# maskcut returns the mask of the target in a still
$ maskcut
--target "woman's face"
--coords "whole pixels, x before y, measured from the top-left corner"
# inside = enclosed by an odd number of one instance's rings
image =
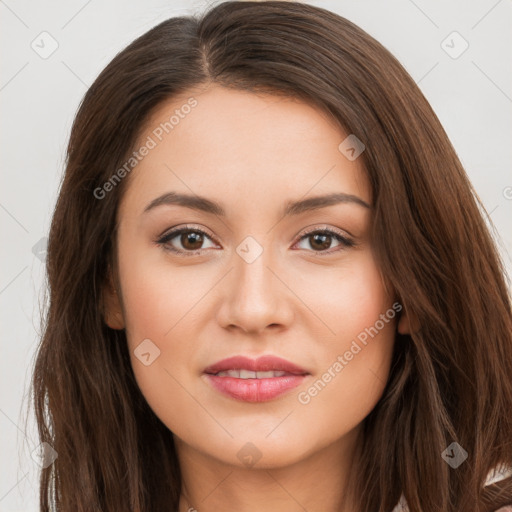
[[[346,444],[379,400],[387,380],[397,323],[396,313],[400,309],[384,287],[369,239],[372,194],[359,157],[349,149],[351,138],[339,147],[346,137],[320,110],[294,100],[215,87],[196,94],[184,95],[160,106],[137,143],[137,160],[118,212],[118,271],[120,304],[111,295],[106,317],[110,327],[125,328],[135,377],[151,409],[174,434],[179,448],[237,466],[277,467],[297,462],[334,443]],[[221,363],[231,357],[247,358],[243,360]],[[338,193],[338,200],[319,200]]]

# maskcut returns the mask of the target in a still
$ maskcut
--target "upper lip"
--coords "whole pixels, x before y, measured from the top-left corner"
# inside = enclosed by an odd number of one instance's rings
[[[304,369],[287,360],[271,355],[265,355],[256,359],[252,359],[244,356],[234,356],[219,361],[205,368],[204,373],[211,374],[216,374],[223,371],[233,370],[237,369],[239,370],[243,369],[251,371],[283,371],[291,374],[300,375],[304,375],[309,373]]]

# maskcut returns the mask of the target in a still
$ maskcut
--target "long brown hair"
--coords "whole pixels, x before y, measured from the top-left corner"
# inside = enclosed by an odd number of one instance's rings
[[[40,511],[100,512],[177,510],[181,487],[180,472],[171,432],[152,412],[137,386],[130,362],[125,332],[109,329],[102,316],[102,294],[109,266],[115,264],[116,213],[128,176],[100,199],[96,193],[126,161],[148,116],[163,102],[198,85],[213,83],[234,89],[268,92],[301,99],[325,111],[346,134],[355,134],[367,147],[361,155],[371,184],[373,201],[372,242],[379,266],[406,311],[417,320],[417,329],[411,336],[397,334],[390,377],[381,400],[365,420],[363,454],[356,479],[360,512],[390,512],[403,492],[411,512],[491,511],[512,502],[512,478],[484,488],[487,473],[500,464],[512,465],[512,315],[503,266],[483,218],[484,211],[439,120],[409,74],[383,46],[351,22],[322,8],[295,2],[234,2],[220,3],[200,16],[169,18],[137,39],[111,61],[86,93],[75,117],[67,151],[66,168],[51,226],[47,260],[50,299],[32,380],[35,413],[41,442],[49,442],[59,457],[40,473]],[[444,461],[441,452],[455,441],[469,454],[467,460],[455,470]]]

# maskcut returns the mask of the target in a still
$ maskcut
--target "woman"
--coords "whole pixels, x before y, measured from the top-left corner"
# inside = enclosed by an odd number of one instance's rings
[[[41,510],[78,511],[243,510],[387,512],[492,511],[512,504],[512,314],[502,266],[466,174],[437,117],[410,76],[384,47],[348,20],[322,9],[297,2],[223,2],[199,18],[170,18],[137,39],[114,58],[89,89],[77,113],[69,142],[66,171],[52,222],[47,258],[51,300],[33,379],[35,407],[41,440],[54,448],[59,456],[41,475]]]

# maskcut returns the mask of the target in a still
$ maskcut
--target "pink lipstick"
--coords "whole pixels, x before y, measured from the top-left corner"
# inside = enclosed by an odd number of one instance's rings
[[[227,358],[207,367],[204,371],[210,384],[221,393],[236,399],[249,402],[262,402],[271,400],[300,385],[309,372],[285,359],[270,355],[266,355],[254,360],[243,356],[238,356]]]

